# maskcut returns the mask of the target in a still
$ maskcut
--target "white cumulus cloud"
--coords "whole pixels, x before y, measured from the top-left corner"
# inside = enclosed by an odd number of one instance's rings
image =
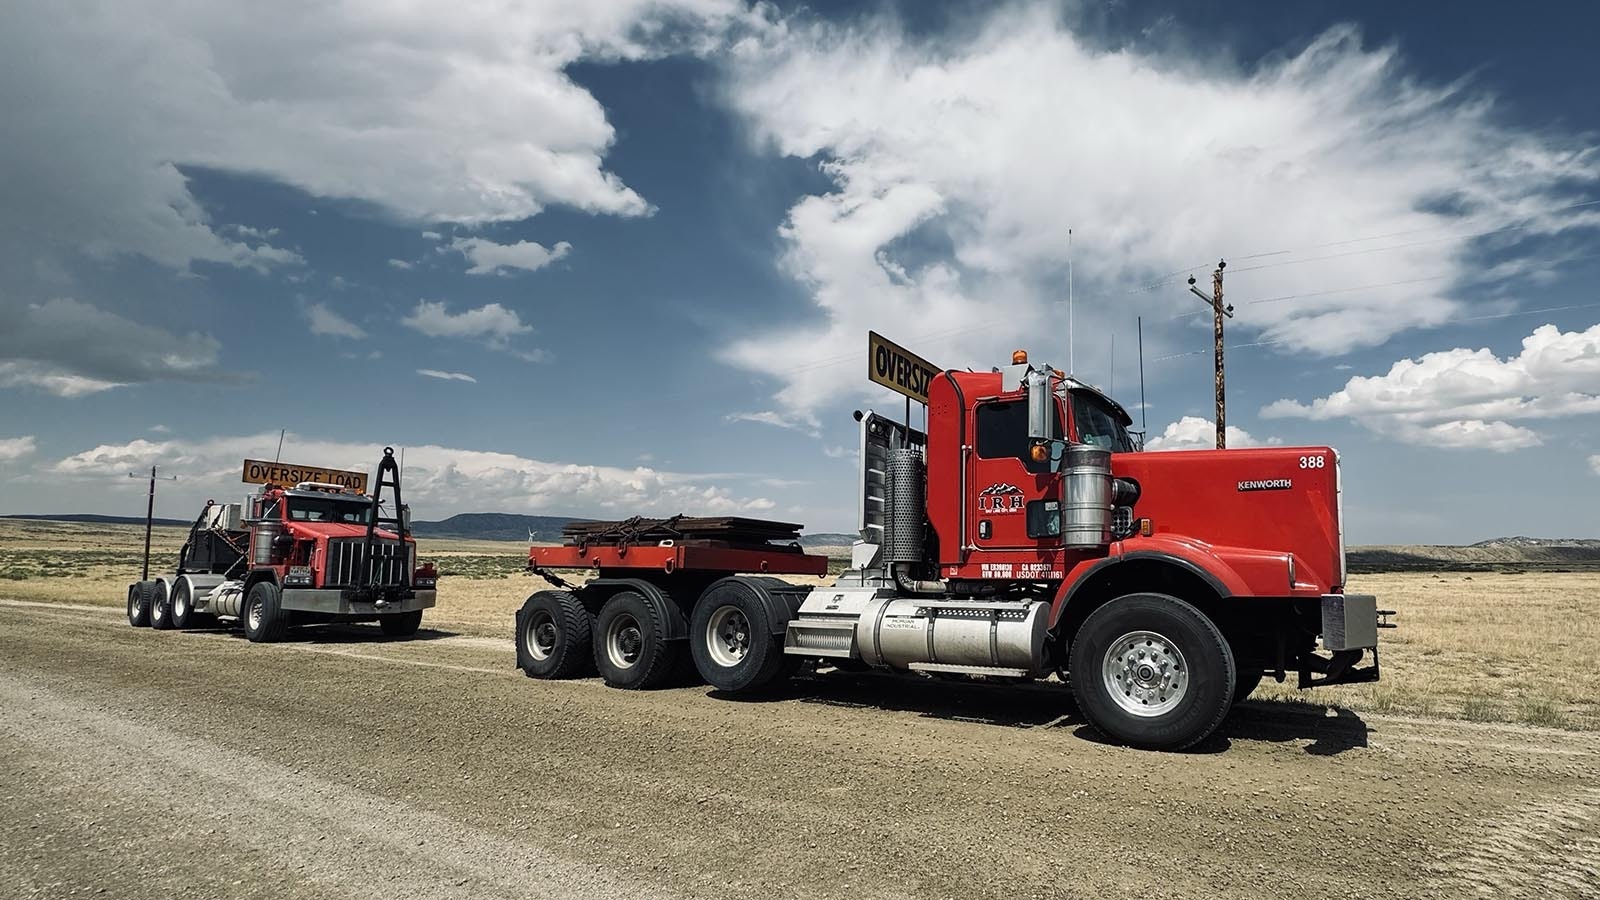
[[[766,425],[803,432],[815,436],[818,432],[818,422],[814,417],[789,415],[770,410],[750,412],[736,412],[725,416],[725,422],[746,422]]]
[[[0,98],[8,139],[0,145],[0,209],[27,212],[33,233],[65,235],[106,253],[135,252],[179,268],[196,259],[236,264],[275,263],[298,257],[263,243],[269,232],[243,226],[221,233],[190,193],[179,166],[204,166],[265,176],[319,196],[366,201],[413,220],[473,223],[523,219],[554,203],[603,214],[640,215],[649,203],[604,168],[603,157],[616,136],[599,102],[564,71],[581,60],[643,59],[697,47],[747,14],[735,0],[604,0],[510,4],[487,0],[397,5],[379,0],[278,4],[127,0],[72,6],[0,6],[0,49],[8,89]]]
[[[36,449],[35,437],[31,435],[26,435],[21,437],[0,439],[0,462],[11,462],[33,454]]]
[[[1150,438],[1146,444],[1146,449],[1152,451],[1215,449],[1216,426],[1214,420],[1193,416],[1186,416],[1167,425],[1161,434]],[[1278,438],[1258,439],[1244,429],[1230,425],[1224,428],[1227,448],[1236,448],[1279,445],[1283,442]]]
[[[403,325],[431,337],[474,339],[480,340],[502,350],[512,337],[532,332],[532,327],[523,323],[517,313],[497,303],[489,303],[479,307],[452,314],[445,302],[424,300],[409,314],[401,320]]]
[[[1588,463],[1596,475],[1600,475],[1600,454],[1599,454],[1588,457]]]
[[[1103,335],[1113,307],[1187,312],[1194,303],[1175,278],[1165,290],[1130,296],[1129,289],[1229,252],[1298,251],[1235,264],[1228,285],[1239,303],[1348,285],[1348,262],[1329,258],[1337,251],[1383,249],[1360,257],[1362,282],[1407,284],[1255,305],[1234,327],[1287,350],[1331,354],[1380,343],[1398,332],[1442,322],[1464,308],[1454,285],[1486,271],[1473,242],[1459,236],[1516,222],[1522,227],[1490,238],[1501,244],[1600,222],[1594,207],[1555,213],[1600,180],[1600,158],[1579,139],[1524,131],[1504,123],[1491,105],[1457,85],[1431,86],[1410,75],[1395,47],[1366,47],[1355,29],[1336,28],[1251,69],[1209,56],[1092,48],[1038,5],[1009,4],[990,14],[976,35],[912,36],[893,24],[808,25],[794,22],[736,47],[723,93],[762,147],[796,159],[819,159],[832,188],[796,202],[781,229],[788,271],[810,290],[816,313],[809,324],[745,337],[726,350],[726,360],[777,380],[776,404],[784,412],[807,411],[867,389],[853,364],[817,365],[816,347],[853,348],[874,328],[949,366],[990,365],[1023,337],[1063,333],[1068,227],[1075,229],[1079,330]],[[1080,362],[1104,362],[1103,342],[1079,340]],[[1418,237],[1324,246],[1371,235],[1418,232]],[[1185,331],[1202,348],[1209,336]]]
[[[81,396],[129,384],[161,380],[202,381],[232,378],[218,369],[220,342],[202,333],[176,334],[129,320],[123,316],[71,298],[55,298],[39,304],[21,305],[9,310],[0,305],[7,324],[0,331],[0,387],[32,386],[63,397]]]
[[[476,383],[477,379],[472,376],[464,373],[444,371],[432,369],[416,369],[417,373],[424,376],[435,379],[460,381],[472,383]]]
[[[538,242],[520,241],[514,244],[501,244],[482,238],[458,238],[450,244],[450,248],[464,255],[471,264],[466,273],[477,275],[503,274],[510,269],[535,271],[566,256],[572,247],[568,242],[560,242],[548,249]]]
[[[1264,417],[1319,419],[1345,418],[1418,445],[1507,451],[1541,444],[1539,433],[1511,421],[1600,414],[1600,323],[1582,331],[1564,332],[1552,325],[1541,325],[1523,339],[1520,353],[1502,359],[1488,348],[1457,348],[1396,361],[1385,375],[1351,377],[1342,389],[1308,404],[1282,398],[1260,410]]]
[[[366,332],[357,325],[322,303],[315,303],[307,306],[305,311],[312,334],[357,339],[366,338]]]
[[[767,511],[776,505],[768,498],[741,493],[714,476],[664,471],[645,466],[627,468],[544,461],[506,453],[428,445],[405,447],[403,481],[405,497],[420,519],[441,518],[458,512],[492,510],[605,517],[637,514],[722,514]],[[196,507],[209,497],[230,497],[244,490],[238,482],[240,459],[274,454],[280,434],[276,431],[253,435],[219,436],[197,441],[133,441],[123,444],[103,444],[44,465],[35,477],[74,481],[125,478],[125,472],[158,463],[183,477],[167,489],[167,508],[177,508],[178,498],[188,498]],[[282,458],[300,463],[371,471],[381,450],[381,446],[313,438],[290,433],[285,440]]]

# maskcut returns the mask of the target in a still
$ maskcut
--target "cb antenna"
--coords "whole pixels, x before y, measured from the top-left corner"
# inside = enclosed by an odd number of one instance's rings
[[[1138,348],[1140,383],[1141,433],[1147,433],[1147,425],[1144,372],[1142,346],[1142,315],[1137,318],[1138,338]]]
[[[281,457],[281,452],[286,431],[286,428],[280,428],[280,437],[274,459],[274,463],[280,462]]]
[[[1075,375],[1075,330],[1073,316],[1073,231],[1070,226],[1068,230],[1069,244],[1068,264],[1069,312],[1069,374]]]

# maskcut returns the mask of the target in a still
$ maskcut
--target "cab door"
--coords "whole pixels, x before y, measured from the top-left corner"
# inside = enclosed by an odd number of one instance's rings
[[[974,405],[972,432],[975,437],[973,451],[969,457],[967,509],[968,545],[980,550],[1019,549],[1033,550],[1052,545],[1059,536],[1060,480],[1053,474],[1054,462],[1031,460],[1026,399],[983,400]],[[1056,403],[1054,433],[1062,435],[1061,407]]]

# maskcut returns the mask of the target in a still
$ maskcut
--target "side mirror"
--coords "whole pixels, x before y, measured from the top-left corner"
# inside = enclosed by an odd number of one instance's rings
[[[1026,376],[1025,384],[1027,393],[1028,419],[1028,438],[1034,442],[1045,442],[1053,440],[1057,437],[1052,431],[1052,407],[1054,399],[1050,390],[1048,368],[1044,369],[1030,369]]]
[[[411,529],[411,511],[409,505],[402,505],[400,511],[401,524],[403,530],[409,532]]]

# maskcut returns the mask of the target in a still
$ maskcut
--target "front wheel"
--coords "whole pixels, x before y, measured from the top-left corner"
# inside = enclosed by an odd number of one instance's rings
[[[1095,610],[1082,625],[1072,646],[1072,687],[1081,711],[1093,726],[1119,742],[1142,749],[1179,750],[1194,745],[1212,733],[1230,709],[1237,676],[1231,648],[1213,622],[1192,605],[1167,594],[1143,593],[1122,596]]]
[[[414,635],[419,629],[423,614],[421,609],[404,613],[381,615],[378,620],[383,634],[388,637],[409,637]]]
[[[289,614],[281,608],[281,595],[278,586],[270,581],[260,581],[250,587],[241,616],[245,635],[251,642],[274,642],[282,640],[287,634]]]

